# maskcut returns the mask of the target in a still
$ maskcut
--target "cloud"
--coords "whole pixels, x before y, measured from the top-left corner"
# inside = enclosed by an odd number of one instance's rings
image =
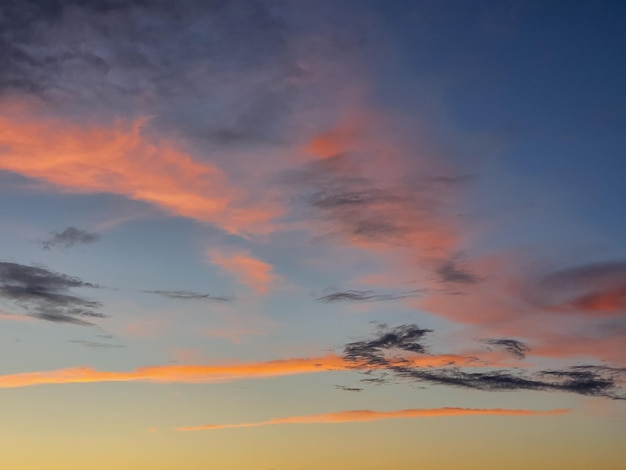
[[[248,286],[262,294],[266,294],[270,284],[277,280],[277,276],[273,273],[273,269],[271,265],[251,256],[249,252],[245,250],[236,250],[228,248],[212,248],[206,251],[211,262],[236,278],[241,283]]]
[[[530,348],[524,343],[520,341],[511,339],[503,338],[492,338],[490,339],[486,339],[480,340],[484,343],[496,347],[501,348],[514,356],[519,359],[525,359],[526,353],[530,351]]]
[[[410,419],[436,417],[482,415],[511,416],[550,416],[570,413],[568,409],[556,409],[543,411],[512,409],[479,409],[446,407],[431,409],[408,409],[392,411],[351,410],[332,413],[276,418],[265,421],[248,423],[206,425],[175,428],[179,431],[198,431],[231,428],[244,428],[283,424],[323,424],[365,422],[393,419]]]
[[[184,290],[145,290],[141,292],[162,296],[166,298],[180,300],[199,300],[220,303],[232,302],[234,299],[233,297],[219,296],[215,296],[213,295]]]
[[[322,296],[316,299],[317,300],[323,303],[352,302],[376,302],[393,301],[415,296],[418,295],[418,291],[407,292],[392,294],[377,293],[372,290],[348,290],[344,291],[340,291]]]
[[[626,261],[610,261],[604,262],[592,263],[551,271],[529,281],[524,292],[527,300],[534,305],[547,311],[562,312],[576,312],[595,317],[622,316],[626,313]]]
[[[93,324],[86,318],[102,318],[104,315],[94,310],[101,306],[99,302],[86,299],[73,294],[70,289],[85,287],[94,288],[98,286],[67,275],[50,271],[42,267],[28,266],[10,262],[0,262],[0,298],[15,303],[30,316],[40,319],[54,322],[69,323],[88,326]]]
[[[177,97],[186,92],[191,94],[214,84],[214,79],[255,70],[271,70],[276,80],[295,72],[295,66],[289,58],[282,23],[265,2],[258,0],[204,2],[200,0],[161,1],[129,1],[105,0],[93,1],[63,0],[46,4],[37,0],[24,0],[3,5],[0,25],[4,33],[0,41],[0,91],[38,95],[50,100],[70,101],[77,98],[84,102],[98,102],[106,106],[107,99],[115,104],[152,101],[165,96]],[[244,121],[234,132],[241,133],[246,129]],[[222,127],[226,127],[229,121],[222,121]]]
[[[569,392],[584,395],[595,396],[621,400],[626,398],[623,387],[626,382],[626,368],[616,368],[590,365],[569,367],[558,370],[539,370],[532,372],[524,372],[518,368],[494,369],[495,364],[485,364],[486,371],[469,372],[461,368],[458,363],[439,366],[422,367],[399,354],[404,351],[420,354],[427,351],[423,343],[424,337],[432,331],[412,325],[403,325],[393,328],[381,325],[373,339],[345,344],[343,357],[347,361],[353,361],[355,369],[360,369],[369,374],[376,371],[391,374],[391,379],[408,380],[424,383],[488,391],[528,390]],[[515,351],[521,346],[505,340],[497,340],[498,344],[511,348]],[[388,381],[381,376],[375,382]]]
[[[346,364],[340,357],[331,355],[320,357],[288,359],[263,362],[241,363],[218,365],[173,365],[146,367],[138,368],[128,372],[118,372],[98,371],[88,367],[82,367],[39,372],[22,373],[0,376],[0,388],[22,387],[45,384],[59,384],[105,382],[145,382],[168,383],[215,383],[249,379],[254,379],[323,372],[331,370],[341,370],[346,368]]]
[[[467,284],[475,284],[480,282],[480,278],[466,268],[460,265],[460,260],[457,258],[451,258],[444,261],[436,270],[436,272],[442,282],[446,283]]]
[[[334,385],[335,388],[339,390],[351,392],[359,392],[363,391],[363,388],[357,387],[353,387],[342,385]]]
[[[77,244],[90,244],[100,240],[100,235],[95,233],[91,233],[71,226],[60,232],[51,232],[50,237],[47,239],[41,241],[42,247],[47,250],[59,246],[65,248],[70,248]]]
[[[375,338],[370,340],[353,342],[347,344],[344,348],[344,358],[348,361],[352,361],[359,365],[386,365],[390,364],[390,360],[385,357],[385,353],[389,351],[401,351],[421,354],[426,352],[426,348],[422,342],[423,338],[433,330],[419,328],[415,325],[403,325],[391,328],[383,324],[377,327],[377,334]]]
[[[45,181],[65,190],[90,193],[107,192],[152,204],[169,213],[212,224],[230,233],[250,232],[266,230],[268,222],[277,214],[274,209],[254,203],[249,206],[244,192],[231,186],[223,172],[210,162],[198,163],[179,148],[183,143],[148,134],[146,119],[119,119],[114,124],[74,123],[68,120],[47,117],[28,105],[17,104],[5,105],[0,118],[0,126],[3,130],[0,140],[0,169]]]
[[[317,230],[325,229],[330,236],[369,250],[409,249],[417,256],[447,257],[458,241],[458,234],[453,219],[447,211],[446,202],[455,185],[439,182],[426,164],[422,165],[419,179],[407,163],[403,151],[415,153],[415,149],[405,149],[403,139],[387,129],[383,114],[370,110],[357,117],[346,118],[312,138],[305,150],[318,157],[283,173],[282,183],[296,187],[301,197],[295,199],[305,204],[304,208],[316,223]]]
[[[326,372],[331,371],[350,371],[358,367],[362,370],[366,368],[373,370],[382,367],[375,364],[358,363],[333,354],[318,357],[296,358],[259,362],[246,362],[212,365],[192,365],[186,364],[143,367],[126,372],[99,371],[88,367],[79,367],[63,369],[22,373],[0,376],[0,388],[23,387],[46,384],[59,384],[109,382],[193,383],[217,383],[234,381]],[[452,355],[448,356],[411,356],[402,359],[402,364],[413,364],[425,367],[459,363],[481,368],[481,363]],[[391,360],[381,366],[385,367],[394,362]]]

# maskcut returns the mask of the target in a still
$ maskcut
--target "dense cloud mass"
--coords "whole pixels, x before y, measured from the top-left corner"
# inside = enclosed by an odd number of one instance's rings
[[[422,329],[415,325],[404,325],[392,328],[381,325],[373,339],[349,343],[344,348],[343,356],[345,360],[353,362],[356,368],[364,371],[370,375],[377,372],[392,375],[364,379],[368,383],[383,383],[395,379],[488,391],[536,390],[541,391],[557,391],[622,400],[626,398],[623,387],[626,382],[626,369],[594,365],[575,366],[558,370],[539,370],[532,372],[527,372],[514,368],[504,370],[492,368],[488,371],[470,372],[455,365],[439,367],[413,367],[409,358],[397,355],[401,351],[426,355],[426,348],[423,342],[424,338],[431,330]],[[503,346],[520,358],[528,349],[525,345],[513,340],[495,339],[492,344]]]
[[[87,287],[94,288],[98,286],[64,274],[54,272],[41,267],[28,266],[10,262],[0,262],[0,298],[13,302],[30,316],[48,321],[84,325],[92,325],[88,318],[102,318],[104,315],[94,310],[101,306],[99,302],[83,298],[72,293],[71,289]]]

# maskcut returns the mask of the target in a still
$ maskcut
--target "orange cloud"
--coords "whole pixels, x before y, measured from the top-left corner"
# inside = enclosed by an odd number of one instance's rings
[[[385,412],[368,410],[351,410],[332,413],[277,418],[261,422],[215,425],[207,425],[175,428],[179,431],[197,431],[230,428],[243,428],[282,424],[304,424],[366,422],[391,419],[399,419],[452,416],[482,415],[527,416],[544,416],[564,414],[570,411],[566,409],[556,409],[543,411],[512,409],[479,409],[446,407],[431,409],[408,409]]]
[[[48,182],[69,191],[96,193],[101,192],[113,193],[152,204],[170,213],[214,224],[231,233],[262,231],[267,229],[267,224],[279,213],[276,209],[263,206],[258,203],[248,204],[245,193],[231,185],[223,172],[211,163],[195,161],[181,149],[182,145],[178,142],[153,135],[148,136],[147,119],[138,119],[133,121],[119,120],[110,125],[81,124],[47,117],[26,105],[5,104],[0,112],[0,169]]]
[[[212,248],[207,251],[209,258],[212,263],[217,265],[235,277],[240,282],[263,294],[267,293],[269,285],[278,278],[274,275],[272,266],[262,261],[251,256],[248,251],[234,251],[228,248],[222,249],[216,249]]]
[[[142,382],[165,383],[215,383],[249,379],[255,379],[331,371],[352,370],[357,365],[353,362],[348,362],[336,355],[330,354],[325,356],[308,358],[296,358],[263,362],[240,363],[217,365],[171,365],[144,367],[125,372],[100,371],[87,367],[79,367],[55,370],[12,374],[0,377],[0,388],[10,388],[49,384],[92,383],[97,382]],[[405,360],[416,366],[431,367],[454,364],[481,367],[484,363],[451,355],[447,356],[438,356],[416,356]],[[377,366],[365,366],[373,369]]]
[[[41,372],[22,373],[0,376],[0,388],[24,387],[33,385],[106,382],[208,383],[301,374],[346,369],[346,365],[342,359],[332,354],[324,357],[287,359],[264,362],[231,364],[223,365],[171,365],[146,367],[138,368],[128,372],[120,372],[98,371],[88,367],[80,367]]]

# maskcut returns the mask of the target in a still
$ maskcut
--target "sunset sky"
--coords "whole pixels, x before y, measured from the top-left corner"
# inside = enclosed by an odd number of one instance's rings
[[[15,470],[429,470],[624,469],[626,455],[626,2],[599,0],[1,0],[0,13],[0,467]]]

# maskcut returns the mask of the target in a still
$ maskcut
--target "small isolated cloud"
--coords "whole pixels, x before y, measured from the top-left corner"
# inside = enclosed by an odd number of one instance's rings
[[[357,387],[353,387],[342,385],[334,385],[335,388],[339,390],[351,392],[359,392],[363,391],[363,388]]]
[[[476,284],[481,280],[478,276],[462,265],[461,260],[457,257],[445,260],[436,270],[436,274],[438,275],[440,281],[445,283],[462,284]]]
[[[494,347],[502,349],[519,359],[524,359],[526,355],[530,350],[529,346],[522,342],[517,340],[505,338],[493,338],[481,340],[481,342]]]
[[[258,422],[231,424],[214,424],[176,428],[177,431],[196,431],[232,428],[244,428],[283,424],[321,424],[367,422],[392,419],[409,419],[435,417],[481,415],[514,416],[548,416],[564,414],[570,411],[566,409],[556,409],[543,411],[512,409],[478,409],[445,407],[432,409],[408,409],[392,411],[351,410],[332,413],[276,418],[265,421]]]
[[[210,294],[194,292],[195,291],[179,290],[145,290],[142,292],[157,295],[171,299],[182,300],[196,300],[221,303],[231,302],[235,300],[233,297],[221,296],[215,296]]]
[[[104,315],[94,310],[101,306],[99,302],[86,299],[72,293],[71,289],[85,287],[94,288],[98,286],[64,274],[54,272],[41,267],[28,266],[10,262],[0,262],[0,299],[13,302],[30,316],[40,319],[55,322],[83,325],[93,325],[87,318],[102,318]]]
[[[48,250],[54,247],[70,248],[78,244],[90,244],[100,240],[100,235],[95,233],[90,233],[84,230],[78,229],[74,227],[68,227],[61,232],[51,232],[49,238],[41,241],[41,245],[44,249]]]
[[[526,372],[514,367],[498,368],[494,365],[484,364],[486,370],[470,371],[462,369],[467,366],[459,361],[438,366],[425,367],[415,362],[413,358],[402,357],[402,351],[426,355],[426,348],[423,343],[424,338],[431,330],[422,329],[415,325],[403,325],[393,328],[381,325],[372,339],[348,343],[344,348],[344,360],[354,362],[354,369],[359,369],[370,375],[376,371],[387,375],[373,378],[375,383],[382,383],[392,379],[488,391],[532,390],[554,392],[566,392],[622,400],[626,399],[623,387],[626,383],[626,368],[614,368],[605,366],[589,365],[574,366],[556,370],[539,370],[532,372]],[[496,340],[498,345],[515,352],[525,352],[524,344],[508,340]],[[476,366],[469,361],[469,365]]]
[[[333,292],[317,298],[317,300],[323,303],[354,302],[380,302],[400,300],[409,297],[413,297],[418,295],[419,291],[404,292],[398,293],[378,293],[372,290],[347,290],[345,291],[341,291]]]
[[[271,265],[265,262],[251,256],[249,252],[245,250],[234,250],[230,248],[217,249],[213,248],[206,251],[210,261],[237,279],[237,281],[249,287],[262,294],[266,294],[270,285],[277,280],[277,276],[273,273],[273,269]]]

